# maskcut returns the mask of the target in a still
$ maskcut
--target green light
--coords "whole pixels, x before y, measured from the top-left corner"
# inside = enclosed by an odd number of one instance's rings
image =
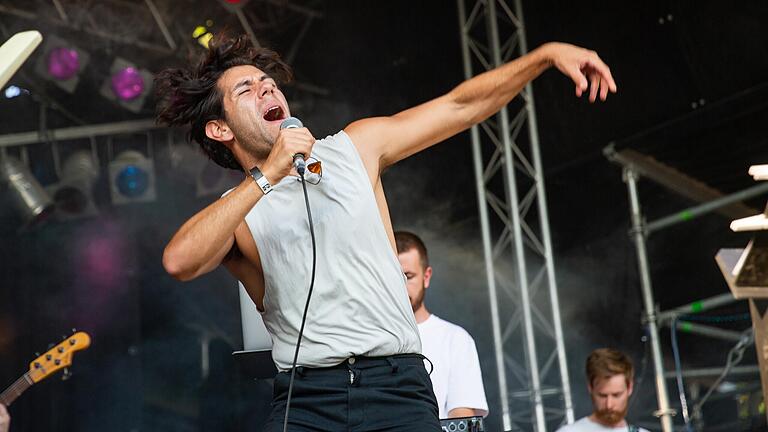
[[[698,301],[691,304],[691,311],[695,313],[701,312],[703,309],[703,305],[701,301]]]

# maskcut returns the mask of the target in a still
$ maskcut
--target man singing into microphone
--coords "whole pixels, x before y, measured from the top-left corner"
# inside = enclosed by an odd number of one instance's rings
[[[245,35],[232,39],[221,35],[210,42],[207,54],[190,70],[165,70],[157,77],[158,121],[175,126],[191,125],[190,135],[218,165],[245,173],[241,184],[185,222],[166,247],[162,264],[177,280],[192,280],[223,264],[247,289],[273,339],[273,360],[280,371],[275,380],[273,408],[265,430],[282,431],[294,354],[313,272],[313,253],[303,187],[307,188],[317,246],[314,289],[300,346],[288,417],[290,431],[386,430],[391,431],[440,431],[438,412],[428,373],[422,364],[420,339],[397,256],[390,218],[380,176],[387,167],[483,121],[509,102],[525,85],[553,65],[575,82],[577,97],[588,91],[591,102],[617,90],[610,71],[595,52],[563,43],[549,43],[516,60],[467,81],[442,96],[392,116],[358,119],[336,134],[317,141],[307,128],[279,128],[291,112],[279,85],[290,80],[290,70],[272,51],[252,47]],[[295,154],[307,160],[306,183],[299,182],[294,165]]]

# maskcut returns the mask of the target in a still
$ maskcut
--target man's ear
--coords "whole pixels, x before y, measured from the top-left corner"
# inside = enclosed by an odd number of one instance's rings
[[[428,289],[430,282],[432,274],[432,268],[433,267],[429,266],[425,269],[424,274],[424,287]]]
[[[205,128],[206,136],[211,139],[217,141],[224,143],[230,141],[235,137],[225,121],[220,119],[215,120],[211,120],[207,122]]]
[[[632,394],[634,385],[633,380],[629,380],[628,385],[628,396],[631,396]]]

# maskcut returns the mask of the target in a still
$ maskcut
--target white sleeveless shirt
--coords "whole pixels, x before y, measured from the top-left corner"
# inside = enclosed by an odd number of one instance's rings
[[[298,359],[297,366],[330,367],[356,355],[377,356],[422,352],[418,330],[408,297],[403,273],[385,230],[370,181],[357,150],[346,133],[342,131],[315,142],[311,155],[322,163],[322,179],[318,185],[307,184],[317,246],[316,278]],[[311,240],[302,187],[297,177],[287,176],[274,186],[272,192],[261,199],[247,215],[245,219],[258,248],[264,273],[265,287],[263,320],[273,340],[273,358],[278,370],[290,370],[311,278],[312,254]]]

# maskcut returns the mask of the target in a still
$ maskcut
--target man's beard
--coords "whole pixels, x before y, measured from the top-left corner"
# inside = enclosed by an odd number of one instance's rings
[[[416,312],[423,304],[425,293],[425,289],[423,286],[416,298],[410,298],[410,300],[412,307],[413,312]]]
[[[600,410],[594,412],[595,417],[599,422],[609,426],[617,424],[623,420],[626,416],[628,410],[628,406],[626,406],[620,411],[606,409]]]

